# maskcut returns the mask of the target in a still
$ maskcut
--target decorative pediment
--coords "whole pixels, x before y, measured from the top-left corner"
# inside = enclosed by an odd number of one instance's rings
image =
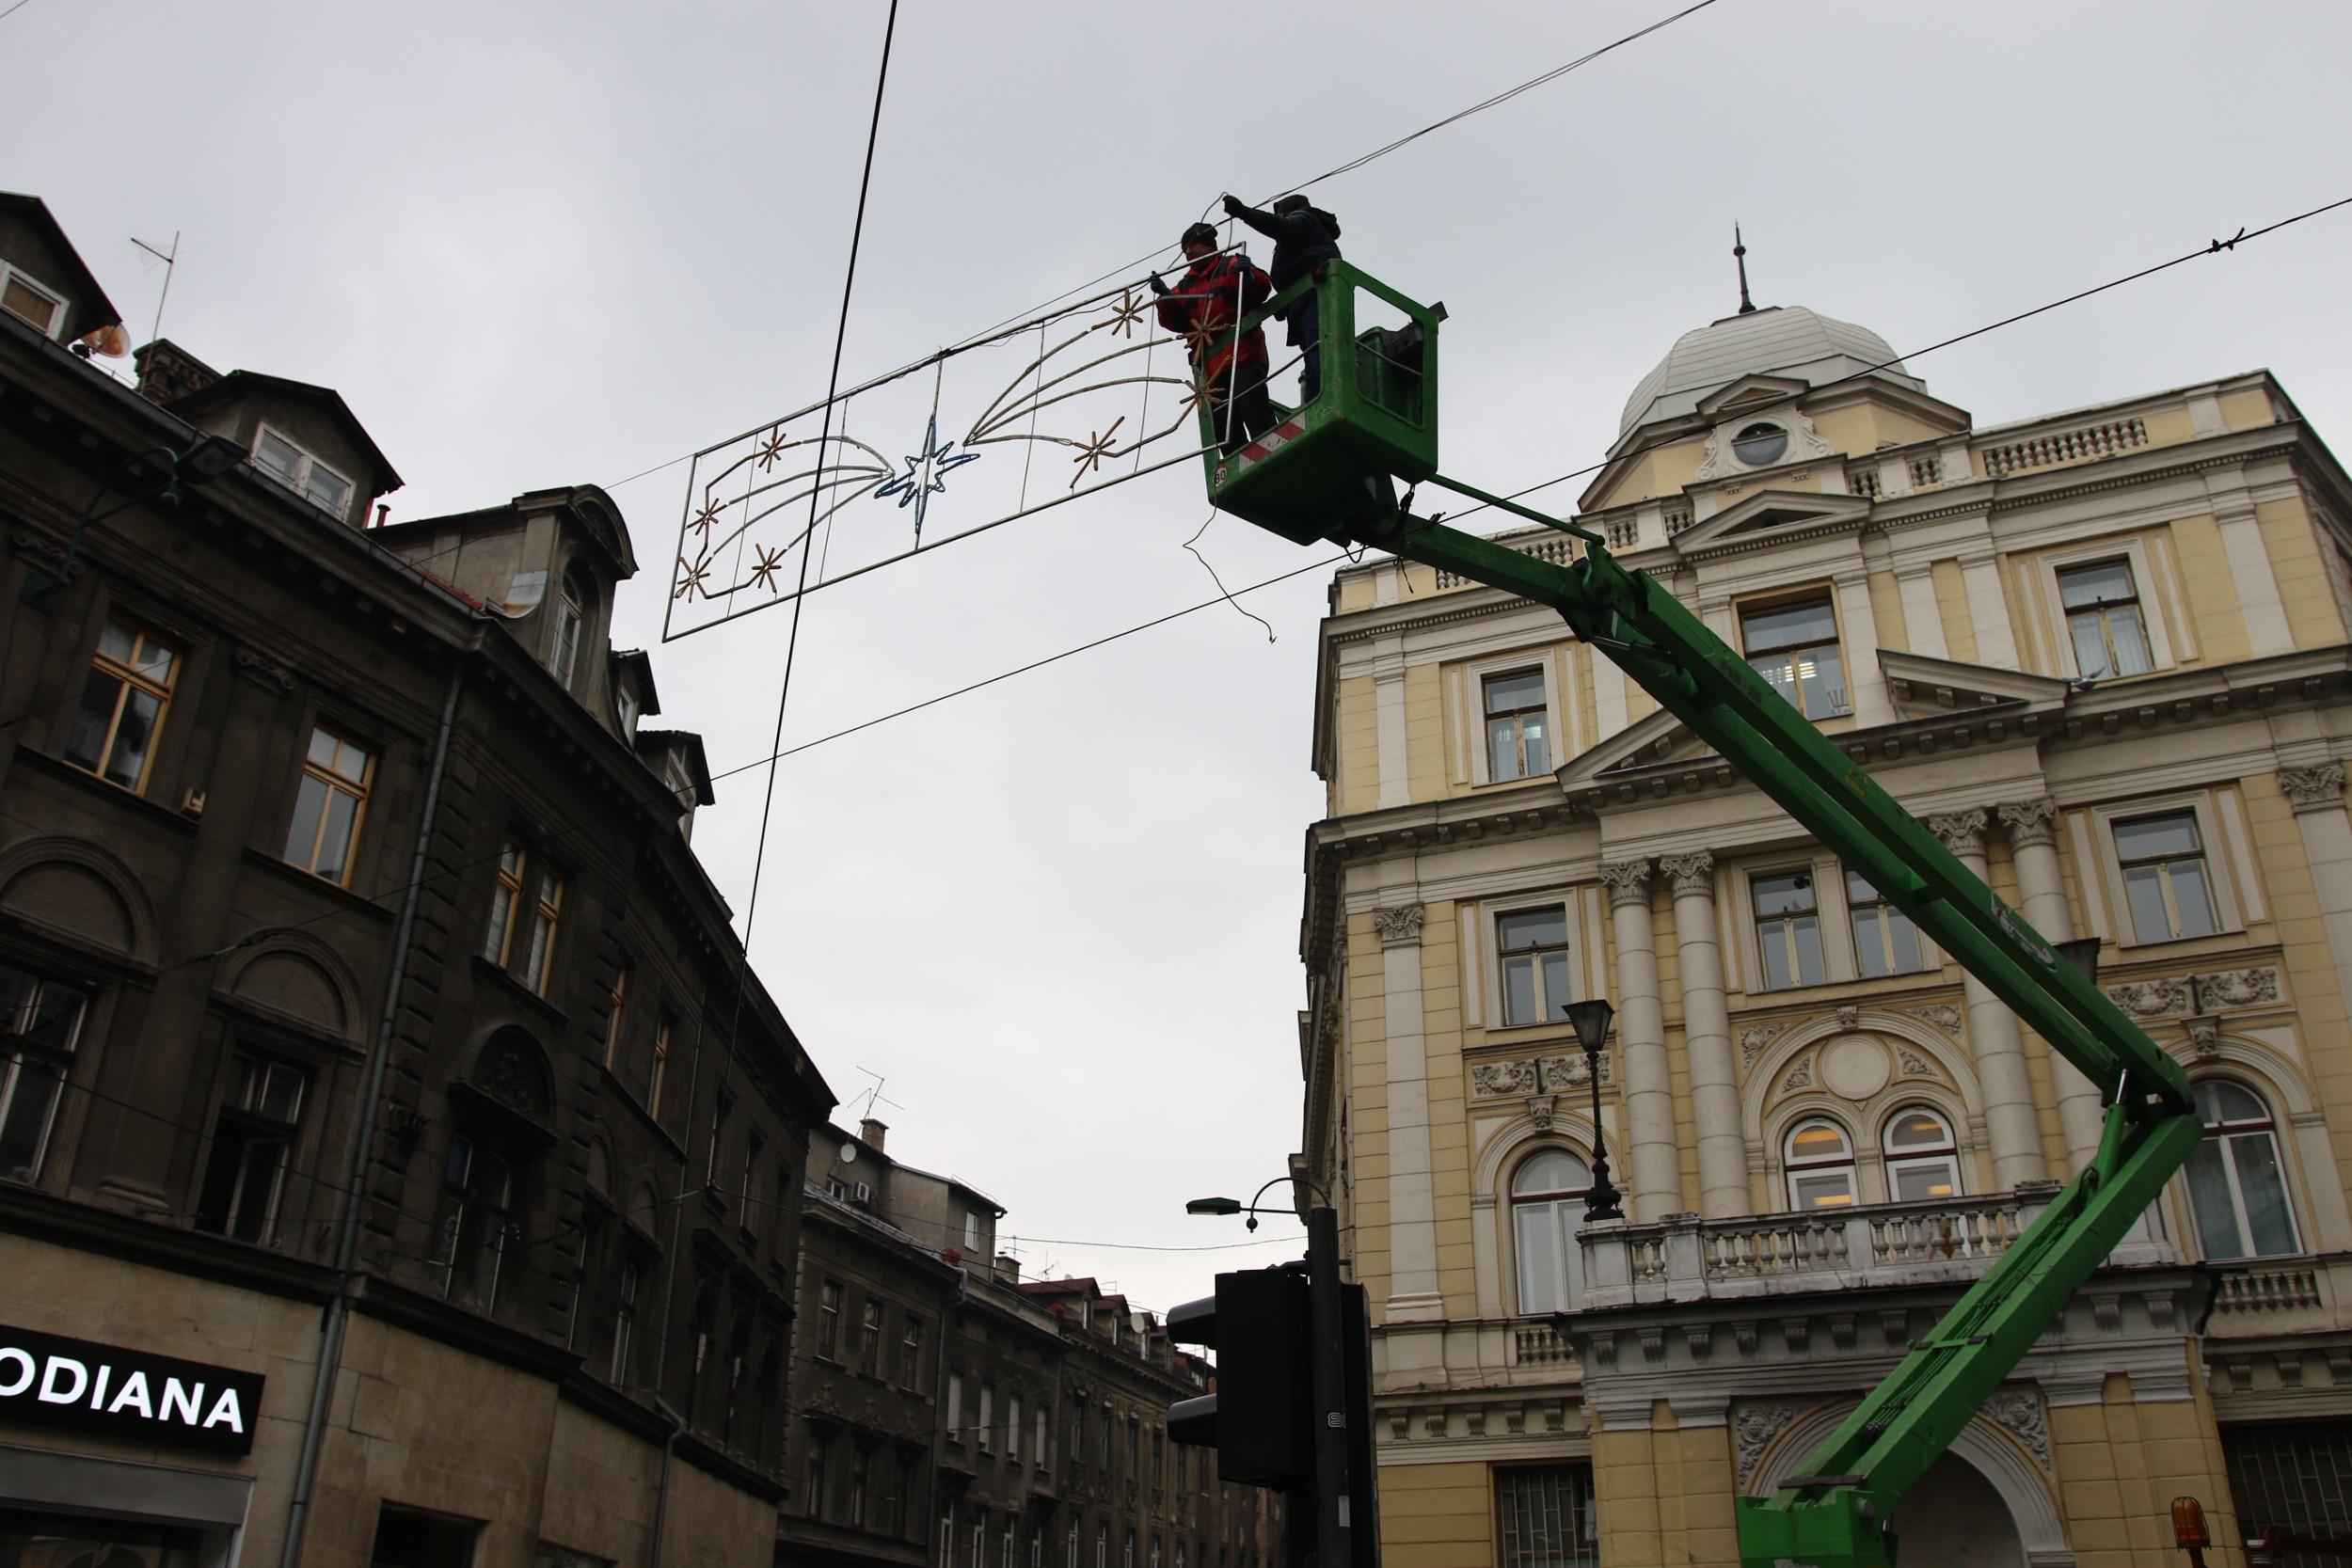
[[[1871,502],[1866,498],[1851,494],[1766,489],[1750,496],[1675,536],[1673,544],[1685,556],[1706,553],[1711,548],[1763,543],[1768,535],[1772,544],[1837,532],[1857,533],[1869,518]]]
[[[1677,716],[1661,707],[1569,760],[1558,772],[1562,783],[1570,794],[1607,783],[1612,776],[1667,762],[1713,755],[1711,749],[1699,740]]]
[[[1709,394],[1699,402],[1697,409],[1701,415],[1711,418],[1781,403],[1799,396],[1809,388],[1805,380],[1761,373],[1744,375]]]
[[[2033,709],[2060,707],[2069,689],[2065,680],[1927,656],[1881,649],[1879,658],[1890,698],[1901,719],[1930,718],[1955,712],[2015,705]]]

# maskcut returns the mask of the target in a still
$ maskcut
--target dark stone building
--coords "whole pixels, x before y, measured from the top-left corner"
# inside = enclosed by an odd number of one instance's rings
[[[341,397],[323,387],[208,365],[166,341],[139,351],[137,388],[70,348],[119,349],[116,313],[40,201],[0,197],[0,1558],[42,1543],[128,1546],[146,1562],[298,1561],[495,1568],[752,1560],[771,1553],[785,1464],[785,1403],[807,1143],[834,1098],[743,957],[687,833],[711,788],[697,737],[643,724],[660,707],[646,657],[610,648],[612,597],[637,566],[621,512],[594,485],[538,490],[462,516],[367,527],[399,477]]]
[[[829,1126],[812,1135],[793,1380],[800,1494],[779,1517],[779,1564],[932,1564],[939,1568],[1266,1568],[1281,1560],[1279,1512],[1270,1493],[1216,1481],[1214,1454],[1170,1446],[1165,1433],[1168,1406],[1206,1388],[1206,1364],[1171,1347],[1159,1322],[1088,1279],[1023,1281],[1016,1259],[996,1250],[1000,1208],[975,1187],[897,1162],[885,1151],[885,1127],[868,1118],[855,1136]]]

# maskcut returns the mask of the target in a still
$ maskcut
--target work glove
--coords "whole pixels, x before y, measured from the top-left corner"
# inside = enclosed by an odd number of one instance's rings
[[[1227,193],[1222,199],[1223,210],[1229,217],[1238,217],[1247,210],[1247,204],[1232,195]]]
[[[1148,286],[1152,293],[1163,297],[1168,295],[1170,291],[1158,274],[1152,274],[1148,277]]]

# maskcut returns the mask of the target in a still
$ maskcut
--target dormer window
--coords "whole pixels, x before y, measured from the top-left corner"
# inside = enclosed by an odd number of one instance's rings
[[[341,518],[346,514],[353,490],[352,482],[275,430],[265,425],[259,428],[252,454],[253,463],[265,473],[323,510]]]
[[[620,729],[625,738],[634,741],[638,721],[643,712],[642,702],[633,686],[625,681],[616,684],[616,712]]]
[[[37,281],[8,263],[0,262],[0,307],[32,325],[45,336],[56,338],[60,331],[65,312],[65,299],[60,293]]]
[[[1781,425],[1768,421],[1759,421],[1745,426],[1732,439],[1732,451],[1740,463],[1751,467],[1766,467],[1779,460],[1788,450],[1788,433]]]
[[[548,667],[560,683],[569,688],[574,673],[585,614],[587,596],[584,585],[576,572],[568,571],[563,577],[556,607],[553,638]]]

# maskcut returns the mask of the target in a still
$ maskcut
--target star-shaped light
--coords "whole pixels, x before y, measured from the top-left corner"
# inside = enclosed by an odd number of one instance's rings
[[[759,546],[756,550],[757,561],[751,574],[751,580],[756,585],[768,588],[771,593],[776,591],[775,576],[787,552],[784,546],[771,550]]]
[[[691,525],[707,542],[711,529],[725,508],[726,503],[720,501],[714,497],[707,497],[705,505],[693,517]]]
[[[1107,429],[1092,435],[1073,460],[1078,467],[1068,487],[1073,490],[1079,480],[1097,469],[1111,451],[1117,430],[1123,424],[1124,418],[1123,414]]]
[[[680,577],[674,597],[680,600],[690,600],[699,593],[707,594],[707,579],[710,567],[707,558],[688,565],[681,557],[680,564],[686,568]]]
[[[1206,377],[1196,377],[1187,383],[1187,390],[1182,402],[1182,411],[1186,414],[1195,413],[1214,397],[1213,384]]]
[[[787,442],[780,428],[773,432],[758,445],[755,453],[757,463],[762,471],[768,471],[792,443]]]
[[[918,544],[930,493],[945,493],[944,474],[984,454],[974,452],[951,452],[952,440],[944,447],[937,440],[936,413],[930,420],[922,452],[906,456],[907,472],[881,483],[872,493],[877,499],[897,496],[899,508],[914,505],[914,536]]]
[[[1123,289],[1120,299],[1112,309],[1112,315],[1097,324],[1098,327],[1122,337],[1132,337],[1143,319],[1147,307],[1141,299],[1137,298],[1132,289]]]
[[[1188,353],[1197,363],[1204,359],[1231,334],[1215,325],[1204,324],[1196,319],[1184,331]]]

